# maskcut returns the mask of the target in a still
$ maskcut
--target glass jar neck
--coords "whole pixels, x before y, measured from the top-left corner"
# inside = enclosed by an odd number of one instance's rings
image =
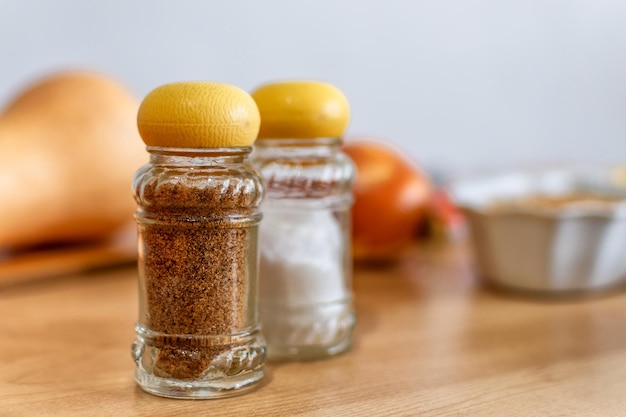
[[[253,148],[251,147],[213,148],[176,148],[148,146],[147,149],[150,155],[150,161],[152,165],[200,166],[227,165],[239,165],[245,163]]]
[[[276,147],[292,148],[295,147],[309,148],[314,147],[335,148],[339,148],[342,143],[342,138],[323,137],[321,138],[279,138],[281,139],[273,138],[259,138],[255,143],[255,148]]]
[[[256,158],[270,157],[275,158],[328,158],[340,152],[342,142],[342,138],[318,138],[290,139],[258,139],[255,144],[255,154]]]

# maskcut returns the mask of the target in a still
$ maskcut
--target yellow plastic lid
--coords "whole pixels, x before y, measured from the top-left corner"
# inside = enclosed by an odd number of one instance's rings
[[[214,148],[251,146],[256,139],[260,124],[260,115],[255,102],[249,94],[240,88],[227,84],[212,82],[178,82],[163,85],[150,92],[144,99],[139,108],[137,120],[139,132],[146,145],[151,146],[189,148]]]
[[[349,121],[350,115],[349,104],[344,94],[336,87],[328,83],[316,81],[284,81],[266,84],[255,90],[252,94],[261,114],[261,125],[258,137],[262,139],[274,138],[278,139],[287,138],[296,138],[342,137]]]

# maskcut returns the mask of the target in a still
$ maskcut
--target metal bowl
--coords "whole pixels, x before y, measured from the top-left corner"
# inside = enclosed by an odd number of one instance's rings
[[[564,169],[535,172],[519,172],[458,181],[451,186],[451,194],[466,215],[475,252],[478,272],[488,283],[514,290],[550,293],[583,292],[606,289],[624,284],[626,280],[626,188],[614,180],[613,170],[593,169]]]

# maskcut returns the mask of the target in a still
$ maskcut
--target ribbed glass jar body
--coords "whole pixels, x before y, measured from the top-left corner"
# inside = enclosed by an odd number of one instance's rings
[[[261,216],[259,208],[263,193],[263,185],[258,173],[249,163],[250,148],[198,149],[149,148],[151,162],[138,170],[134,178],[134,195],[139,207],[136,214],[139,236],[139,317],[136,328],[137,337],[133,347],[133,356],[136,363],[136,382],[146,391],[161,396],[185,398],[209,398],[236,395],[252,387],[262,378],[266,344],[260,333],[258,311],[258,226]]]
[[[251,162],[258,168],[265,182],[266,197],[262,205],[263,219],[260,228],[260,309],[263,332],[267,341],[269,357],[279,359],[315,359],[330,356],[348,349],[351,345],[355,317],[352,301],[352,267],[350,237],[350,208],[353,200],[351,190],[355,173],[352,162],[340,149],[341,140],[334,138],[312,139],[257,139]]]

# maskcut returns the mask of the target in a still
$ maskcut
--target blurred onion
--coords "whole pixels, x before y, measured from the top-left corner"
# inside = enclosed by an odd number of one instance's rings
[[[419,166],[411,161],[399,150],[379,141],[358,139],[345,143],[343,150],[354,161],[357,171],[357,178],[354,189],[355,201],[352,211],[352,230],[353,258],[358,261],[389,261],[398,258],[411,243],[427,215],[432,188],[429,178]]]

